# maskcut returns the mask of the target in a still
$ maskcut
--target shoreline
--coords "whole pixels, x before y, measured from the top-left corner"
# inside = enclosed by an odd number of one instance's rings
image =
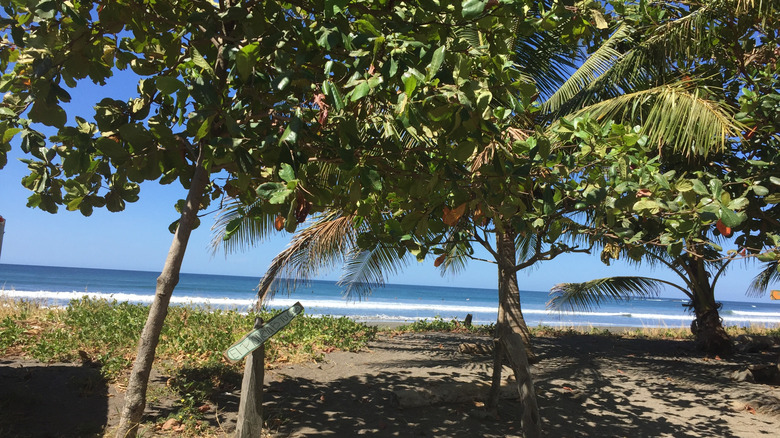
[[[556,331],[564,331],[587,332],[595,330],[604,330],[616,334],[649,330],[689,330],[692,317],[674,315],[671,320],[681,322],[677,324],[668,324],[663,318],[654,323],[644,321],[641,325],[617,324],[595,321],[573,321],[569,322],[551,321],[534,321],[533,317],[526,317],[526,322],[530,330],[541,329],[548,329]],[[454,321],[462,322],[465,315],[453,318],[443,318],[439,316],[390,319],[374,319],[366,316],[333,312],[325,312],[309,313],[305,311],[305,315],[311,317],[346,317],[355,322],[382,329],[391,330],[421,322],[441,321],[447,323]],[[66,308],[68,304],[65,299],[35,296],[35,292],[9,293],[14,291],[0,289],[0,300],[23,301],[31,301],[43,308]],[[192,297],[174,297],[171,306],[205,308],[211,311],[219,310],[245,315],[250,312],[239,309],[236,305],[215,305],[207,298],[202,298],[205,302],[194,302]],[[735,324],[726,317],[723,322],[723,328],[732,328],[769,330],[780,329],[780,321],[745,320]],[[87,297],[91,299],[125,302],[111,294],[89,292],[85,293],[66,293],[75,296],[67,300]],[[473,327],[489,326],[495,322],[474,321]],[[149,306],[151,302],[130,300],[129,303]],[[599,312],[579,312],[579,317],[592,313],[597,317]],[[286,306],[272,305],[268,309],[282,309]],[[764,311],[759,317],[766,317]],[[238,299],[225,299],[231,301],[238,301]]]

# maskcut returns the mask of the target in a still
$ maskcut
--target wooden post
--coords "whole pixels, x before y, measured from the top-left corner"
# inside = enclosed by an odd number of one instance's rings
[[[2,252],[2,246],[4,231],[5,224],[5,220],[1,215],[0,217],[0,255]]]
[[[247,356],[242,384],[240,401],[237,421],[236,438],[256,438],[261,436],[263,421],[262,413],[263,393],[264,367],[264,345],[262,345]],[[263,325],[263,320],[256,317],[254,329],[260,329]]]

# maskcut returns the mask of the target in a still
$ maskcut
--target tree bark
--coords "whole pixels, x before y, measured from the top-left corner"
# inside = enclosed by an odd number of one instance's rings
[[[496,347],[494,351],[494,368],[492,384],[488,402],[488,411],[496,415],[500,392],[501,374],[504,358],[513,370],[522,407],[520,415],[521,427],[524,438],[533,438],[541,435],[541,422],[522,331],[525,323],[520,310],[519,290],[515,268],[516,258],[514,236],[510,231],[496,234],[498,255],[499,285],[499,308],[496,329]]]
[[[703,260],[698,258],[689,260],[688,272],[694,286],[692,305],[695,318],[691,325],[691,331],[694,336],[699,347],[704,351],[713,354],[730,354],[733,348],[731,340],[724,328],[719,313],[720,303],[716,302],[712,285]]]
[[[209,180],[208,172],[203,165],[202,152],[197,161],[184,208],[161,274],[158,278],[155,296],[139,340],[136,360],[134,361],[125,396],[125,402],[116,434],[116,438],[132,438],[136,437],[145,406],[148,381],[164,321],[166,317],[171,296],[178,282],[181,266],[189,238],[200,207],[200,203]]]

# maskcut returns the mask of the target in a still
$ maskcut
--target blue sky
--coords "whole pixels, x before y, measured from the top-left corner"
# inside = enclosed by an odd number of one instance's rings
[[[62,209],[55,215],[26,207],[26,199],[30,192],[21,185],[20,180],[26,173],[26,165],[20,162],[21,152],[17,147],[11,152],[8,165],[0,171],[0,214],[7,220],[0,263],[161,271],[172,237],[167,228],[178,216],[172,205],[186,194],[177,184],[164,186],[154,183],[143,183],[139,202],[128,204],[124,212],[114,213],[99,208],[89,217]],[[279,232],[257,247],[245,253],[212,255],[210,248],[212,216],[202,217],[202,226],[193,232],[183,265],[182,272],[190,272],[260,277],[272,259],[289,242],[290,234]],[[618,262],[609,267],[601,263],[597,255],[564,255],[519,273],[520,289],[546,291],[559,282],[580,281],[614,275],[650,275],[675,281],[675,276],[663,270],[649,271]],[[497,277],[495,265],[472,261],[465,272],[441,277],[432,260],[413,264],[401,274],[388,279],[391,283],[468,287],[496,287]],[[744,292],[747,283],[757,272],[756,265],[736,262],[719,282],[718,295],[721,300],[745,300]],[[664,296],[683,298],[681,293],[671,289]],[[333,272],[324,279],[338,279],[338,272]],[[767,296],[757,301],[769,301]]]
[[[0,263],[141,270],[157,272],[161,270],[172,238],[167,226],[179,217],[172,205],[187,194],[177,183],[163,186],[153,182],[142,184],[139,202],[128,204],[124,212],[114,213],[98,209],[89,217],[62,209],[55,215],[26,207],[28,192],[19,182],[26,173],[26,165],[18,160],[22,155],[17,141],[9,156],[9,163],[0,173],[0,215],[7,219]],[[260,277],[274,256],[287,245],[290,235],[282,231],[251,251],[226,256],[222,254],[213,255],[210,249],[212,216],[203,217],[201,227],[194,231],[181,270],[188,272]],[[519,273],[520,289],[546,291],[557,283],[582,281],[613,275],[644,275],[678,282],[674,274],[665,270],[652,271],[613,261],[611,268],[601,263],[597,255],[562,255],[555,259]],[[423,263],[414,263],[401,274],[388,279],[390,283],[469,287],[496,287],[497,277],[495,265],[473,261],[463,273],[441,277],[431,258]],[[134,94],[136,79],[126,72],[118,72],[104,88],[82,82],[77,92],[71,91],[73,101],[65,107],[72,125],[76,114],[92,121],[92,106],[104,97],[125,100]],[[757,264],[735,263],[719,283],[717,293],[720,300],[746,300],[744,293],[748,283],[758,271]],[[684,298],[681,292],[669,288],[663,296]],[[322,279],[337,279],[340,273],[334,272]],[[768,296],[755,301],[769,301]]]

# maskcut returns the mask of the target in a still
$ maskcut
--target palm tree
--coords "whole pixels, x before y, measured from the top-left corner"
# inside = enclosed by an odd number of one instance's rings
[[[764,295],[769,288],[770,284],[780,282],[780,262],[776,261],[772,261],[764,264],[764,269],[756,275],[750,284],[747,291],[747,295],[753,297],[759,297]]]
[[[718,312],[722,304],[716,302],[714,293],[717,282],[731,262],[735,259],[733,255],[725,259],[720,258],[720,253],[709,246],[702,246],[699,251],[690,250],[677,256],[672,255],[663,247],[652,247],[640,248],[643,254],[625,258],[638,265],[643,264],[652,267],[666,267],[680,278],[681,284],[661,279],[641,276],[620,276],[596,279],[580,283],[564,283],[556,285],[552,288],[548,308],[560,311],[583,309],[590,309],[610,300],[627,300],[631,298],[640,298],[658,295],[664,285],[670,286],[682,292],[690,300],[686,306],[695,316],[690,330],[705,351],[722,354],[731,350],[730,338],[723,328]]]
[[[669,87],[670,95],[663,91],[656,97],[671,100],[657,110],[645,111],[646,120],[667,121],[656,125],[650,141],[659,145],[659,155],[665,170],[726,176],[744,167],[745,158],[756,154],[755,145],[750,145],[737,133],[744,128],[736,123],[729,107],[736,108],[738,83],[751,84],[739,53],[728,53],[735,47],[742,47],[738,41],[713,43],[709,35],[724,38],[720,33],[732,33],[741,28],[746,33],[740,37],[752,46],[762,38],[772,51],[772,25],[761,21],[777,14],[769,2],[719,0],[704,2],[674,11],[680,18],[663,26],[657,35],[652,35],[634,51],[624,53],[621,67],[610,69],[622,79],[621,71],[660,48],[667,48],[661,53],[671,53],[668,63],[649,63],[652,68],[638,74],[638,83],[642,83],[644,78],[654,80],[666,77],[678,78],[676,83],[664,82],[659,87]],[[731,344],[718,315],[719,304],[714,297],[714,284],[735,255],[724,257],[717,246],[706,243],[707,224],[718,218],[706,218],[684,245],[687,252],[670,257],[665,251],[648,247],[644,249],[645,260],[665,265],[684,279],[685,287],[674,285],[690,298],[689,306],[695,317],[691,328],[702,347],[711,352],[729,351]],[[641,277],[615,277],[582,283],[558,285],[553,289],[554,297],[551,302],[552,308],[590,307],[605,299],[623,299],[629,296],[642,296],[653,293],[660,280]],[[712,112],[703,107],[699,116],[691,118],[674,111],[675,100],[684,96],[673,97],[677,91],[685,91],[695,77],[707,89],[691,88],[688,96],[709,92],[715,99],[729,103],[712,107]],[[755,215],[748,214],[744,235],[736,238],[736,244],[754,254],[760,253],[756,236],[750,237],[750,229],[769,213],[764,203],[751,201],[746,208],[756,208]],[[605,103],[595,103],[590,109],[607,117],[622,117],[637,110],[630,105],[615,105],[619,100],[641,95],[649,91],[641,89]],[[707,146],[698,139],[707,135],[679,136],[682,130],[690,129],[711,132],[716,131],[721,126],[720,143]],[[749,293],[761,294],[778,274],[769,267],[754,282]],[[670,145],[662,140],[671,136],[684,140],[678,145]],[[681,44],[692,35],[699,39],[702,44]],[[734,198],[745,196],[738,184],[731,194]],[[573,96],[567,103],[593,98],[587,93],[578,98]],[[758,234],[766,233],[767,224],[761,223]],[[595,80],[594,85],[610,77],[608,73]],[[730,58],[736,59],[736,66],[729,66]],[[713,63],[712,59],[724,60],[723,64]],[[675,156],[674,151],[681,152],[682,157]]]

